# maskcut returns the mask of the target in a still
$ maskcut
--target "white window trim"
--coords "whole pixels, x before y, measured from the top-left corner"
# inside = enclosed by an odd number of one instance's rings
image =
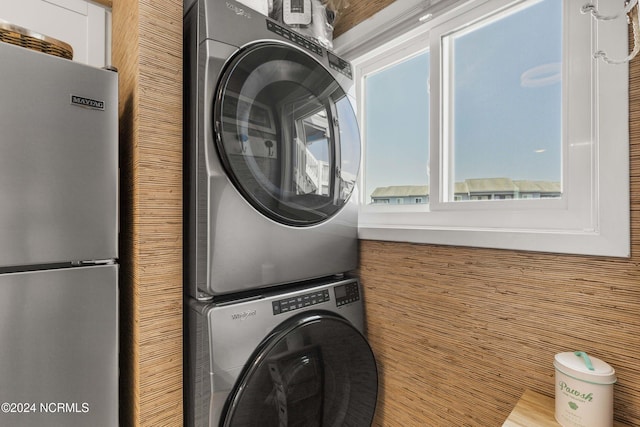
[[[359,238],[366,239],[567,253],[628,257],[630,253],[628,118],[628,65],[608,65],[587,55],[582,56],[583,64],[576,63],[576,57],[563,58],[563,76],[580,67],[590,69],[592,74],[581,79],[571,78],[572,85],[563,88],[565,100],[571,95],[572,102],[564,110],[563,123],[569,123],[564,136],[569,141],[563,154],[563,179],[567,196],[559,200],[531,200],[476,202],[448,202],[440,195],[447,186],[433,171],[444,167],[440,144],[431,144],[430,205],[372,206],[361,200],[359,219]],[[570,0],[563,3],[573,29],[579,26],[590,36],[581,38],[573,37],[565,41],[563,52],[576,52],[577,48],[593,52],[603,49],[618,57],[627,56],[627,26],[623,19],[617,24],[607,23],[606,31],[598,31],[598,24],[587,16],[579,13],[583,0]],[[437,16],[393,42],[397,49],[393,55],[396,61],[409,49],[416,49],[412,41],[431,39],[430,49],[432,61],[438,61],[440,37],[433,35],[434,31],[445,32],[460,25],[455,16],[475,8],[479,11],[514,2],[509,0],[487,2],[483,0],[466,2]],[[379,65],[376,55],[388,45],[383,45],[358,58],[352,58],[356,72],[356,93],[360,103],[362,91],[359,77]],[[439,104],[431,104],[431,140],[441,138]],[[431,66],[431,94],[439,97],[439,86],[432,83],[439,80],[441,68]],[[590,176],[586,184],[572,175],[580,163],[592,171],[582,171],[582,176]],[[363,39],[362,35],[346,33],[346,40]],[[362,52],[362,44],[355,49],[352,43],[349,49]],[[359,107],[359,117],[362,121],[363,108]],[[336,44],[339,54],[341,44],[338,38]],[[360,186],[364,188],[361,173]]]

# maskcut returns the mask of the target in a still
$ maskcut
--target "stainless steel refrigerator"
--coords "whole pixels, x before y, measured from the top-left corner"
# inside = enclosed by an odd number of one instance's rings
[[[0,426],[84,426],[118,426],[118,126],[117,73],[0,42]]]

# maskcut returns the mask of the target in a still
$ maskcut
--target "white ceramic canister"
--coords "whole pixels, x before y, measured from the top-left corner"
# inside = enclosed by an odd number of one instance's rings
[[[578,351],[574,352],[565,352],[556,354],[554,362],[556,383],[555,390],[555,419],[564,427],[611,427],[613,423],[613,385],[616,381],[615,370],[602,360],[588,356],[585,352]]]

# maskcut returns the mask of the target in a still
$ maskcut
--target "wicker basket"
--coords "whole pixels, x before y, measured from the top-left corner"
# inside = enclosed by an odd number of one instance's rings
[[[53,38],[39,34],[8,22],[0,20],[0,41],[20,46],[48,54],[68,59],[73,59],[73,48],[68,44]]]

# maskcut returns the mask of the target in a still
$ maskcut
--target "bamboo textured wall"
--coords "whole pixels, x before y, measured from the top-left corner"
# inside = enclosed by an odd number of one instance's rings
[[[121,309],[121,396],[121,426],[182,426],[182,128],[182,0],[113,0],[113,63],[119,70],[120,86],[121,214],[121,284],[120,289]]]
[[[614,387],[615,420],[631,426],[640,426],[640,59],[635,59],[630,68],[630,133],[632,258],[622,259],[368,241],[360,242],[360,275],[364,289],[369,338],[379,363],[381,384],[375,426],[500,426],[526,388],[554,397],[553,355],[561,351],[583,350],[611,364],[616,370],[618,382]]]
[[[340,10],[334,31],[334,37],[337,37],[344,32],[361,22],[369,18],[390,4],[394,2],[394,0],[352,0],[347,2],[348,4],[346,8]]]

